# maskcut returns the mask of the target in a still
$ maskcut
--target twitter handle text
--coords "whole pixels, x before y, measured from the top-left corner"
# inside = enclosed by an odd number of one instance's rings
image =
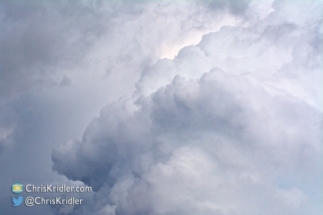
[[[83,203],[83,199],[80,199],[73,197],[66,198],[58,197],[53,198],[35,197],[30,196],[25,198],[25,205],[29,207],[31,206],[38,205],[79,205]]]

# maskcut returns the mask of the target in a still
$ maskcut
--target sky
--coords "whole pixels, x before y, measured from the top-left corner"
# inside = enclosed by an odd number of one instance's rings
[[[129,1],[125,0],[69,1],[0,1],[0,213],[14,215],[185,215],[320,215],[323,209],[323,151],[322,147],[323,139],[323,42],[323,2],[319,0],[181,0]],[[14,195],[10,189],[14,182],[39,185],[50,184],[62,184],[70,186],[91,186],[94,192],[71,195],[85,200],[82,205],[45,205],[12,207],[11,199]],[[67,194],[34,193],[30,196],[56,197]]]

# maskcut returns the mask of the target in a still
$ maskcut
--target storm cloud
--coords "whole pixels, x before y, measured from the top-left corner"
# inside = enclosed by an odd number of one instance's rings
[[[0,1],[0,81],[0,172],[1,186],[0,208],[4,214],[66,214],[70,213],[89,214],[95,213],[94,205],[98,203],[97,198],[90,195],[81,197],[86,199],[86,204],[81,207],[57,207],[43,206],[27,208],[23,206],[14,209],[11,205],[12,194],[9,188],[14,182],[39,184],[64,184],[79,185],[84,182],[68,180],[65,176],[56,174],[52,169],[51,153],[54,148],[70,139],[79,138],[93,117],[97,116],[101,108],[123,96],[129,96],[136,90],[135,83],[139,80],[142,71],[154,64],[159,58],[173,58],[183,46],[197,44],[205,33],[218,30],[225,25],[247,25],[265,17],[270,11],[270,1],[261,4],[242,1],[235,5],[228,1],[204,1],[200,2],[182,1],[178,2],[168,1],[145,1],[139,2],[117,1],[9,1]],[[91,181],[90,177],[85,177],[83,181]],[[97,189],[103,190],[98,184]],[[106,204],[105,197],[102,204]]]
[[[125,215],[206,214],[229,215],[252,214],[270,215],[274,214],[317,215],[322,212],[322,113],[323,109],[322,38],[322,2],[318,0],[305,1],[248,1],[244,0],[158,1],[0,1],[0,182],[0,209],[5,214],[60,215],[64,214],[87,215]],[[88,185],[93,187],[94,193],[73,195],[84,199],[83,205],[25,207],[13,208],[10,203],[12,195],[10,188],[13,182],[40,184],[64,184],[74,186]],[[56,197],[58,194],[44,194],[45,197]]]
[[[95,189],[94,201],[85,206],[89,214],[133,215],[138,214],[216,214],[220,215],[249,214],[319,214],[322,208],[319,203],[323,193],[318,188],[322,179],[322,84],[322,46],[320,42],[322,33],[322,3],[318,1],[281,2],[275,0],[267,17],[256,19],[250,18],[248,23],[235,26],[224,26],[218,31],[206,34],[198,44],[185,47],[180,50],[174,59],[162,59],[151,65],[144,67],[132,93],[112,102],[101,110],[100,116],[92,120],[85,131],[82,138],[69,141],[54,149],[52,153],[53,169],[71,180],[79,180]],[[229,10],[248,17],[248,8],[241,1],[242,6],[236,6]],[[212,2],[212,5],[224,5],[224,2]],[[82,212],[70,210],[70,213],[79,214]]]

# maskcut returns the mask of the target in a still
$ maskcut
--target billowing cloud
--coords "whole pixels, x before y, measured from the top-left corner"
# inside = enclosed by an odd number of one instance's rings
[[[81,140],[73,140],[54,149],[52,155],[53,169],[71,180],[79,180],[95,188],[94,202],[85,206],[89,214],[133,215],[138,214],[215,214],[219,215],[258,214],[266,215],[273,214],[320,214],[322,193],[318,188],[322,179],[322,108],[322,46],[319,41],[322,33],[322,3],[318,1],[281,2],[276,0],[273,4],[272,12],[265,18],[243,27],[223,27],[217,32],[204,35],[200,44],[184,47],[173,60],[163,59],[150,66],[143,68],[140,79],[132,96],[124,97],[102,109],[100,116],[94,119],[87,128]],[[231,10],[247,14],[243,6],[235,6]]]
[[[49,206],[32,207],[26,212],[24,207],[17,209],[10,206],[11,194],[9,188],[13,182],[42,184],[77,183],[81,182],[66,181],[65,176],[58,176],[51,168],[52,163],[50,154],[53,148],[68,140],[81,135],[91,119],[98,114],[102,107],[124,95],[129,96],[136,90],[135,83],[140,79],[142,71],[147,69],[159,59],[167,57],[172,59],[182,47],[198,43],[203,35],[209,32],[218,31],[222,25],[242,25],[247,26],[265,17],[270,11],[272,1],[256,2],[240,1],[233,5],[231,1],[139,1],[133,2],[127,1],[0,1],[0,47],[2,51],[0,55],[0,172],[0,190],[3,194],[0,198],[0,207],[5,214],[68,214],[71,209],[75,213],[89,214],[99,210],[114,210],[115,205],[109,206],[105,197],[100,201],[96,198],[87,197],[87,204],[82,207],[54,207],[52,211]],[[83,167],[84,174],[74,173],[69,177],[93,184],[100,193],[111,186],[102,186],[102,182],[87,176],[91,173],[87,164]],[[76,166],[82,162],[82,155],[74,161]],[[91,208],[98,203],[98,209]],[[119,158],[111,158],[112,163]],[[106,180],[105,175],[101,180]]]
[[[240,14],[230,16],[225,9],[222,13],[221,9],[228,7],[228,3],[221,3],[217,9],[209,9],[207,4],[191,3],[185,1],[174,3],[170,1],[156,2],[131,2],[127,1],[107,2],[94,1],[90,2],[42,2],[32,3],[23,1],[13,3],[0,1],[1,21],[0,47],[2,51],[0,59],[0,90],[1,108],[11,111],[13,105],[28,96],[34,97],[40,91],[42,95],[48,94],[49,98],[55,97],[60,98],[69,95],[69,101],[76,100],[72,103],[96,103],[96,110],[90,113],[87,122],[104,105],[126,94],[130,94],[134,89],[134,84],[140,76],[140,71],[153,63],[161,57],[172,57],[183,45],[196,43],[205,32],[216,30],[224,24],[235,24],[244,20]],[[2,137],[12,130],[12,126],[4,126],[0,130]],[[83,94],[96,100],[78,98],[78,94]],[[216,22],[209,22],[209,20],[216,20]],[[246,9],[248,4],[244,3]]]

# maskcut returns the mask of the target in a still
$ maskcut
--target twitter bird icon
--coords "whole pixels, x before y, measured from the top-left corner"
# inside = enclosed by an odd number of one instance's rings
[[[21,205],[23,201],[23,197],[21,196],[20,196],[17,198],[12,197],[13,206],[16,207]]]

